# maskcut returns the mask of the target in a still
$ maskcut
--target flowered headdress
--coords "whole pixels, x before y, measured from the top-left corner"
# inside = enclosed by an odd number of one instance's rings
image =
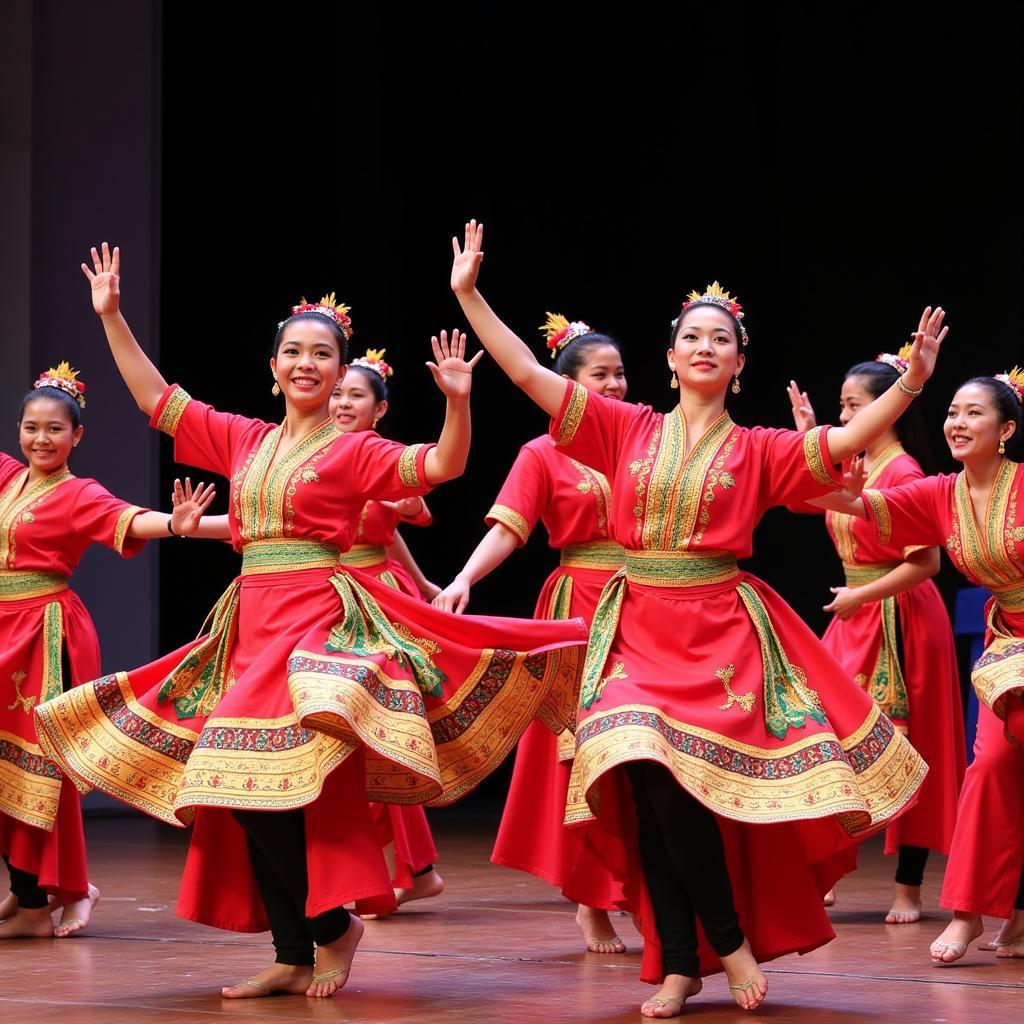
[[[338,325],[346,341],[350,339],[353,331],[350,317],[346,314],[350,313],[350,306],[337,302],[334,291],[326,295],[317,303],[309,303],[303,297],[298,305],[292,307],[291,316],[306,312],[314,312],[326,316]],[[288,321],[282,321],[277,325],[279,330]]]
[[[913,343],[908,343],[900,348],[898,354],[886,353],[881,353],[877,356],[875,361],[887,364],[897,370],[900,374],[904,374],[909,368],[910,364],[910,357],[913,347]]]
[[[43,372],[33,385],[34,389],[46,387],[55,388],[64,392],[74,399],[80,407],[84,409],[86,403],[84,395],[86,388],[85,383],[77,379],[79,371],[73,370],[67,361],[62,361],[56,367],[52,367]]]
[[[351,365],[365,368],[377,374],[386,382],[393,374],[393,369],[383,358],[386,349],[378,350],[368,348],[364,356],[352,360]]]
[[[546,343],[551,353],[551,358],[555,359],[562,349],[579,337],[592,332],[592,328],[584,322],[580,321],[569,322],[563,315],[548,312],[546,322],[539,329],[546,336]]]
[[[1015,365],[1010,372],[995,374],[994,378],[1003,382],[1011,389],[1020,404],[1024,406],[1024,370]]]
[[[747,346],[749,338],[743,322],[744,315],[743,308],[729,293],[722,288],[718,281],[714,282],[707,286],[703,294],[695,290],[690,292],[686,301],[682,304],[680,316],[696,305],[715,305],[729,313],[736,321],[739,328],[741,345]],[[674,331],[679,320],[678,316],[671,324]]]

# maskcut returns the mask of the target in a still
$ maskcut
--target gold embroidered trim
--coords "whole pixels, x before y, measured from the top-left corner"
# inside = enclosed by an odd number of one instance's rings
[[[547,618],[552,619],[564,620],[570,617],[573,588],[573,579],[571,575],[565,574],[560,574],[552,590],[545,614]]]
[[[118,554],[123,554],[123,548],[128,532],[130,526],[135,516],[145,511],[144,509],[138,506],[132,505],[122,511],[117,520],[114,533],[114,548]]]
[[[560,446],[568,445],[574,438],[584,415],[588,399],[588,392],[584,387],[573,381],[570,394],[560,418],[553,426],[551,432],[556,444]]]
[[[68,578],[56,573],[27,570],[0,570],[0,602],[21,600],[55,594],[68,589]]]
[[[607,537],[609,533],[608,511],[611,503],[611,493],[608,481],[604,474],[592,469],[575,459],[570,459],[573,465],[581,475],[582,479],[577,485],[577,491],[581,494],[592,494],[596,504],[597,525],[601,534]]]
[[[735,664],[730,664],[716,670],[715,675],[722,683],[728,698],[727,703],[718,706],[720,711],[727,711],[738,704],[743,712],[751,713],[755,704],[756,696],[754,692],[748,692],[741,695],[736,694],[731,685],[731,681],[735,673]]]
[[[615,541],[608,540],[569,545],[561,549],[560,564],[562,568],[574,568],[616,571],[626,563],[626,550]]]
[[[835,488],[837,485],[832,470],[823,451],[823,434],[827,428],[823,425],[813,428],[803,434],[803,443],[805,460],[808,468],[815,481],[823,486]]]
[[[372,568],[388,562],[388,557],[386,548],[382,546],[363,544],[355,544],[347,551],[338,555],[338,564],[358,568]]]
[[[886,500],[882,492],[874,489],[865,489],[862,493],[863,500],[870,509],[876,524],[879,542],[883,547],[891,541],[891,518]]]
[[[510,507],[495,503],[488,512],[484,520],[491,526],[495,522],[501,523],[515,534],[522,544],[526,543],[531,532],[529,524],[525,517]]]
[[[905,563],[900,562],[878,563],[850,563],[844,562],[843,566],[846,585],[850,587],[862,586],[878,580]]]
[[[33,521],[32,510],[45,500],[60,485],[74,477],[67,469],[57,471],[28,484],[27,479],[29,470],[25,469],[15,475],[0,499],[0,567],[14,570],[16,559],[15,534],[20,523]]]
[[[421,488],[426,486],[426,481],[420,478],[417,464],[420,451],[426,446],[422,442],[405,447],[398,460],[398,473],[401,484],[408,488]]]
[[[41,763],[43,755],[40,747],[12,733],[0,730],[0,746],[9,752],[10,757],[0,757],[0,811],[13,818],[45,831],[52,830],[56,816],[61,787],[60,774],[48,763]]]
[[[173,437],[186,408],[192,400],[191,396],[179,386],[175,386],[165,402],[155,425],[157,429]]]
[[[330,568],[339,564],[340,550],[336,545],[305,538],[271,538],[246,543],[242,550],[243,557],[241,575],[246,576],[288,571],[296,571],[313,568]]]
[[[826,522],[833,535],[840,559],[845,563],[857,563],[857,558],[854,528],[859,517],[830,510],[826,512]],[[905,454],[905,449],[897,442],[884,450],[873,463],[864,483],[866,488],[873,488],[884,471],[894,460]],[[905,550],[906,554],[919,548],[910,548]]]
[[[626,555],[626,578],[629,582],[651,586],[668,588],[702,586],[717,584],[738,578],[740,574],[735,556],[731,554],[705,550],[694,551],[686,550],[663,551],[651,550],[627,550]]]
[[[630,474],[637,478],[634,490],[636,499],[632,511],[634,518],[636,532],[641,535],[646,528],[644,519],[645,497],[647,493],[647,477],[650,473],[655,460],[655,456],[658,452],[662,434],[664,417],[657,417],[655,424],[647,446],[645,458],[633,460],[628,467]]]

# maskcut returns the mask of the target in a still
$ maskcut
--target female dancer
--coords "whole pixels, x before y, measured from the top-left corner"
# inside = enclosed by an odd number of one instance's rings
[[[884,825],[911,802],[926,771],[923,761],[775,593],[736,567],[736,559],[750,555],[753,527],[767,507],[812,497],[842,486],[833,465],[861,450],[895,421],[932,371],[942,336],[942,310],[923,315],[907,377],[844,427],[806,432],[738,428],[724,411],[725,392],[743,370],[741,308],[716,285],[687,302],[673,328],[668,362],[681,402],[671,414],[601,398],[541,367],[530,351],[493,313],[476,288],[483,229],[473,222],[466,226],[464,249],[453,239],[452,287],[481,340],[512,380],[553,417],[551,433],[565,453],[604,473],[612,480],[612,534],[626,549],[626,568],[607,585],[594,616],[584,675],[566,822],[587,827],[586,840],[626,883],[626,896],[645,938],[644,978],[664,984],[640,1009],[647,1016],[674,1017],[701,986],[700,973],[724,968],[736,1003],[751,1010],[765,998],[767,984],[756,960],[814,948],[833,937],[820,900],[848,862],[843,845]],[[697,917],[711,949],[698,947]]]
[[[821,641],[897,727],[902,728],[930,768],[915,806],[886,828],[886,854],[898,853],[893,903],[884,920],[889,924],[915,923],[920,917],[922,876],[930,849],[949,853],[965,759],[963,719],[955,645],[945,605],[931,578],[939,571],[938,546],[902,548],[880,542],[874,530],[864,521],[842,513],[826,512],[826,526],[843,564],[847,585],[831,588],[835,598],[824,609],[835,614]],[[912,452],[924,433],[912,407],[897,423],[869,445],[865,454],[866,486],[885,489],[925,477]],[[882,354],[874,361],[855,364],[846,374],[840,397],[840,424],[845,424],[889,389],[908,367],[909,345],[897,355]],[[817,420],[807,396],[792,381],[788,390],[798,430],[814,429]],[[798,511],[822,511],[805,505]]]
[[[974,377],[954,394],[943,429],[952,456],[964,466],[960,473],[930,477],[885,490],[867,489],[857,500],[829,499],[835,508],[870,519],[882,543],[896,546],[943,545],[958,569],[975,585],[987,587],[993,595],[987,609],[987,648],[974,667],[972,680],[981,702],[972,764],[966,770],[940,903],[955,913],[952,921],[931,946],[931,957],[940,964],[958,961],[983,930],[982,914],[1008,920],[992,944],[998,956],[1024,956],[1024,828],[1024,702],[1021,698],[1024,625],[1024,525],[1019,498],[1024,475],[1021,464],[1006,456],[1020,452],[1024,374],[1016,371],[994,378]]]
[[[526,542],[538,519],[544,522],[551,546],[561,551],[560,566],[549,575],[537,601],[535,615],[540,618],[565,618],[575,614],[590,622],[604,585],[625,562],[625,550],[610,538],[610,489],[606,476],[560,453],[546,433],[524,445],[485,521],[492,527],[468,560],[464,568],[434,602],[437,607],[462,612],[467,605],[471,587]],[[591,905],[579,904],[576,918],[589,952],[614,954],[627,951],[607,916],[622,901],[621,890],[601,863],[584,847],[579,833],[565,829],[563,821],[574,743],[570,730],[557,738],[539,721],[528,728],[519,744],[509,792],[491,861],[528,872],[561,889],[572,888],[575,873],[596,875],[604,885],[601,902]],[[627,384],[618,344],[609,336],[592,331],[588,325],[550,314],[544,328],[556,375],[577,382],[589,391],[616,400],[625,399]],[[601,886],[590,881],[588,891],[601,893]]]
[[[261,996],[277,991],[328,997],[344,984],[364,925],[342,908],[359,899],[393,910],[394,895],[370,818],[366,799],[448,804],[477,784],[497,765],[536,713],[560,730],[571,720],[584,624],[491,619],[457,620],[336,562],[354,538],[359,514],[368,500],[410,497],[463,472],[470,436],[468,400],[473,364],[464,360],[465,339],[457,333],[432,340],[437,363],[428,365],[448,404],[438,444],[405,447],[369,431],[340,434],[328,416],[329,398],[343,368],[351,320],[332,298],[297,306],[279,328],[270,367],[286,408],[281,426],[217,412],[167,383],[139,346],[119,311],[119,253],[104,247],[85,271],[116,362],[135,400],[157,426],[174,436],[177,459],[209,467],[231,479],[231,535],[243,554],[242,574],[217,604],[208,635],[146,667],[86,684],[38,709],[45,747],[75,776],[173,825],[195,820],[177,913],[215,926],[244,931],[272,930],[278,960],[248,981],[223,990],[227,997]]]
[[[99,647],[93,623],[78,595],[68,588],[68,580],[90,543],[102,543],[127,558],[138,552],[146,539],[191,533],[213,497],[213,489],[200,486],[193,495],[189,486],[171,515],[149,512],[114,497],[93,479],[73,477],[66,463],[85,432],[81,420],[85,386],[66,362],[43,373],[23,400],[19,417],[19,441],[27,465],[0,452],[0,676],[8,690],[0,706],[0,849],[10,874],[10,893],[0,904],[0,938],[67,936],[85,927],[100,892],[88,882],[79,793],[40,749],[33,707],[61,693],[64,688],[98,675]],[[51,910],[63,906],[61,921],[55,930],[51,921]]]
[[[427,526],[432,519],[423,497],[412,497],[395,502],[371,501],[361,510],[354,545],[338,557],[339,564],[360,568],[392,588],[426,600],[440,589],[427,581],[405,545],[391,557],[399,539],[396,526],[402,521]],[[411,900],[440,895],[444,881],[434,868],[437,852],[422,805],[373,802],[370,809],[393,884],[396,907]],[[329,404],[329,415],[342,434],[374,429],[388,409],[386,378],[392,375],[392,368],[382,360],[383,352],[370,349],[365,356],[352,361],[334,389]],[[203,537],[230,541],[230,516],[205,517],[202,527]],[[176,503],[185,498],[177,485],[171,499]],[[362,918],[382,916],[375,913],[361,913]]]

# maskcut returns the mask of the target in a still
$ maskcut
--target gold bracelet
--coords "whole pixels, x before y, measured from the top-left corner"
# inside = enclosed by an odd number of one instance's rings
[[[897,378],[896,385],[903,393],[912,398],[919,396],[924,391],[924,384],[916,389],[908,387],[904,382],[902,376]]]

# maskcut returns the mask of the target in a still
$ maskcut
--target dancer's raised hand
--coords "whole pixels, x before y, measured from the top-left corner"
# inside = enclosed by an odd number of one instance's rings
[[[439,336],[432,336],[431,341],[436,362],[427,362],[427,366],[430,370],[439,389],[451,400],[467,400],[471,391],[472,371],[483,355],[483,349],[469,361],[465,361],[466,334],[453,329],[450,341],[446,331],[442,331]]]
[[[915,389],[923,385],[933,373],[941,345],[949,329],[943,325],[945,311],[940,307],[933,308],[929,306],[922,313],[917,330],[913,335],[913,344],[909,360],[910,365],[903,378],[908,388]]]
[[[816,416],[808,396],[807,392],[801,391],[795,381],[791,380],[787,388],[787,393],[790,400],[792,413],[796,429],[802,433],[812,429],[816,426]]]
[[[116,314],[119,310],[120,295],[119,290],[120,258],[119,247],[115,246],[112,251],[107,242],[102,242],[100,252],[93,246],[90,251],[93,265],[92,269],[83,261],[81,268],[91,285],[94,311],[101,317]]]
[[[464,245],[460,248],[457,237],[452,237],[453,259],[451,278],[451,289],[457,294],[471,294],[475,289],[480,265],[484,255],[482,250],[483,232],[483,225],[472,220],[465,225]]]
[[[215,485],[206,485],[201,481],[193,491],[190,478],[186,477],[184,487],[179,479],[175,479],[172,495],[173,512],[171,518],[171,524],[174,534],[186,536],[194,532],[215,496]]]

